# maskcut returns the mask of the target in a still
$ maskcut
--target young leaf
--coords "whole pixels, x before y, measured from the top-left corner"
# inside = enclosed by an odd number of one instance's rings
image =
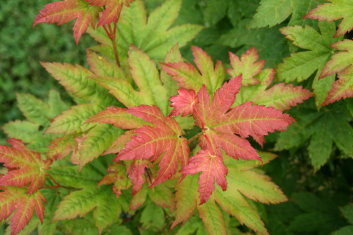
[[[77,44],[82,35],[87,29],[90,24],[94,28],[96,24],[96,19],[98,16],[100,9],[99,7],[91,6],[87,1],[83,0],[62,0],[64,1],[55,2],[47,4],[40,12],[36,17],[33,26],[34,26],[40,23],[44,23],[55,24],[59,25],[64,24],[72,20],[77,19],[75,23],[73,28],[74,32],[74,37]]]
[[[148,18],[143,1],[137,0],[130,4],[130,7],[123,10],[118,24],[116,42],[118,49],[120,58],[126,58],[129,49],[132,43],[133,44],[152,58],[160,61],[163,60],[167,52],[177,43],[182,47],[199,33],[202,28],[203,27],[190,24],[180,25],[172,27],[173,24],[178,16],[181,5],[181,0],[170,0],[166,1],[159,7],[152,12]],[[102,29],[88,31],[101,45],[94,48],[102,52],[111,52],[112,48],[111,41]],[[115,56],[111,53],[104,53],[112,58]],[[135,37],[134,35],[139,35],[139,37]]]
[[[127,109],[127,112],[141,118],[146,122],[150,122],[154,126],[144,126],[134,130],[135,136],[128,142],[123,150],[122,149],[115,160],[135,160],[150,159],[156,162],[163,153],[163,155],[159,163],[160,168],[157,175],[152,184],[154,186],[159,184],[173,176],[177,170],[179,164],[184,167],[188,161],[189,149],[187,141],[182,135],[183,134],[181,129],[175,120],[170,117],[165,117],[159,108],[155,106],[142,105],[142,106]]]
[[[218,156],[221,154],[215,154],[207,150],[202,150],[192,157],[189,161],[187,166],[183,168],[181,172],[184,174],[195,174],[201,172],[198,183],[199,187],[198,191],[200,194],[200,203],[202,204],[206,202],[214,190],[215,188],[215,181],[221,186],[223,190],[227,190],[227,186],[226,175],[229,173],[223,162],[222,156]]]
[[[113,23],[117,23],[119,19],[121,11],[124,5],[129,7],[129,3],[135,1],[133,0],[85,0],[88,2],[92,5],[97,6],[105,8],[104,9],[101,16],[100,16],[98,25],[102,26],[103,25]]]
[[[28,193],[33,193],[43,186],[46,176],[45,170],[49,168],[49,163],[43,161],[39,153],[30,151],[20,140],[14,139],[9,139],[8,141],[13,147],[2,145],[0,147],[0,160],[8,170],[7,174],[0,177],[0,184],[3,185],[17,186],[18,187],[28,186]]]
[[[224,67],[221,61],[217,61],[215,66],[210,56],[204,51],[200,48],[194,46],[192,49],[195,65],[196,63],[197,68],[192,65],[192,64],[184,62],[162,63],[162,68],[176,81],[180,87],[197,91],[201,88],[202,85],[206,85],[210,92],[214,93],[213,92],[221,86],[226,76]]]
[[[264,60],[259,60],[259,56],[257,52],[256,48],[253,47],[241,55],[241,58],[230,52],[229,55],[230,59],[230,63],[232,67],[232,69],[228,69],[228,73],[233,77],[235,77],[241,75],[243,80],[242,83],[243,86],[254,85],[258,83],[259,82],[255,77],[256,75],[260,73],[264,66],[265,62]]]
[[[203,86],[198,93],[196,101],[193,108],[193,115],[197,125],[202,129],[203,134],[200,141],[200,145],[203,150],[198,154],[191,158],[188,165],[183,169],[183,174],[194,174],[202,171],[199,181],[199,189],[201,202],[205,202],[211,194],[214,189],[214,179],[217,178],[217,183],[221,185],[224,191],[226,188],[226,181],[223,179],[228,172],[223,164],[220,149],[222,149],[230,156],[236,159],[261,159],[256,151],[245,138],[252,136],[258,143],[263,144],[263,136],[271,132],[278,130],[285,130],[293,120],[289,115],[285,114],[278,110],[258,105],[254,105],[248,102],[232,108],[231,107],[235,100],[235,96],[239,91],[242,81],[241,77],[235,77],[225,84],[215,92],[212,102],[205,86]],[[181,105],[174,102],[174,106]],[[179,101],[175,97],[173,101]]]
[[[28,120],[34,123],[35,123],[46,126],[49,122],[50,117],[48,117],[49,111],[49,107],[46,103],[30,94],[19,94],[21,93],[17,94],[17,99],[18,105],[21,111]]]
[[[12,214],[13,214],[10,221],[11,225],[11,235],[17,234],[28,224],[31,219],[33,215],[33,210],[35,210],[37,215],[39,219],[43,222],[44,216],[44,206],[45,198],[39,190],[33,194],[27,194],[25,189],[21,188],[13,187],[1,187],[0,198],[0,220],[3,220],[7,218]]]
[[[285,110],[311,97],[312,93],[299,86],[287,85],[280,83],[275,85],[268,89],[272,84],[275,74],[275,69],[268,69],[262,70],[265,61],[258,61],[259,56],[257,51],[255,48],[251,48],[243,54],[242,53],[241,58],[229,52],[232,68],[227,71],[231,75],[242,75],[243,80],[242,83],[244,85],[241,89],[235,104],[239,105],[247,101],[251,101],[256,104],[269,106],[281,110]]]
[[[342,20],[339,25],[337,30],[336,37],[341,36],[348,32],[352,30],[353,26],[353,16],[349,13],[353,10],[353,6],[350,1],[342,0],[328,0],[331,2],[329,3],[321,4],[316,8],[309,12],[306,16],[306,18],[316,19],[324,21],[333,21],[337,20],[342,19]]]

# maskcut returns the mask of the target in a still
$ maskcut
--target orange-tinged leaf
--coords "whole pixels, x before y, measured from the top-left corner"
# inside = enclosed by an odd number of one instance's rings
[[[88,2],[92,5],[103,7],[104,7],[104,11],[103,11],[101,16],[100,17],[98,25],[103,26],[101,25],[109,24],[114,22],[114,23],[118,22],[120,15],[122,9],[124,5],[129,7],[129,3],[133,2],[135,0],[85,0]]]
[[[95,115],[90,118],[87,122],[95,122],[106,123],[111,124],[119,128],[126,129],[132,129],[139,128],[145,125],[148,125],[148,123],[127,112],[127,109],[111,106]]]
[[[117,160],[139,160],[148,159],[159,162],[159,171],[151,186],[155,186],[172,177],[176,172],[179,165],[185,166],[188,160],[189,150],[188,144],[186,138],[182,137],[183,132],[179,125],[173,118],[164,116],[160,109],[156,106],[151,106],[143,105],[133,108],[129,108],[128,112],[154,125],[152,126],[144,126],[134,130],[135,136],[126,144],[125,148],[121,150],[116,159]]]
[[[33,194],[27,194],[25,189],[21,188],[11,187],[3,187],[4,192],[0,192],[0,220],[3,220],[7,218],[12,214],[13,214],[10,221],[11,225],[11,235],[17,234],[26,226],[32,217],[34,209],[39,219],[43,222],[44,216],[44,206],[45,198],[39,190]]]
[[[287,110],[309,98],[313,95],[309,90],[304,89],[300,86],[294,86],[290,84],[279,83],[267,90],[260,92],[249,100],[257,104],[273,107],[279,110]]]
[[[55,2],[47,4],[40,12],[36,17],[33,26],[34,26],[40,23],[44,23],[55,24],[59,25],[64,24],[72,20],[77,19],[75,23],[73,28],[74,32],[74,37],[77,43],[82,35],[87,29],[89,25],[94,27],[96,23],[96,19],[101,8],[93,6],[90,6],[87,1],[81,0],[62,0],[64,1]]]
[[[15,186],[19,187],[28,186],[28,192],[32,193],[36,191],[44,184],[46,172],[44,171],[49,167],[48,163],[44,162],[41,158],[40,154],[29,150],[25,146],[20,140],[14,139],[9,139],[8,142],[13,145],[12,147],[3,145],[0,146],[0,160],[8,170],[7,174],[0,177],[0,185],[4,185]]]
[[[256,48],[250,48],[250,49],[243,54],[242,54],[240,58],[234,54],[233,53],[229,53],[230,59],[230,63],[232,67],[232,68],[228,69],[228,73],[233,77],[237,76],[242,75],[243,81],[243,85],[245,86],[257,84],[259,83],[259,80],[254,77],[259,74],[263,68],[266,61],[262,60],[258,60],[259,58],[258,52],[257,52]]]
[[[223,162],[222,156],[218,154],[213,153],[208,150],[202,150],[192,157],[189,162],[188,165],[183,168],[182,171],[183,174],[195,174],[201,172],[198,183],[199,187],[198,191],[200,194],[200,203],[202,204],[206,202],[214,190],[215,188],[215,181],[221,186],[223,190],[227,190],[227,185],[226,176],[228,171]]]
[[[197,91],[204,85],[212,92],[221,86],[226,76],[224,67],[221,61],[217,61],[216,64],[213,63],[210,56],[204,51],[200,48],[193,46],[192,49],[195,65],[196,63],[197,68],[192,65],[192,64],[184,62],[164,63],[161,64],[162,68],[176,81],[180,87]]]

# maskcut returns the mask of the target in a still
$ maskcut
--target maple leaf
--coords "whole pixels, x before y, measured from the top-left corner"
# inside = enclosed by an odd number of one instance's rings
[[[174,119],[170,117],[165,117],[158,107],[154,106],[141,105],[140,106],[127,109],[127,112],[141,118],[141,119],[154,125],[150,126],[144,126],[133,131],[135,135],[132,138],[120,152],[115,160],[136,160],[151,159],[152,161],[156,161],[161,157],[159,164],[160,169],[159,169],[158,173],[151,186],[154,186],[159,184],[173,176],[177,170],[179,163],[181,163],[181,166],[185,166],[188,160],[189,150],[188,144],[186,138],[182,137],[182,130]]]
[[[270,107],[266,107],[259,105],[254,105],[248,102],[235,107],[231,108],[236,96],[240,89],[242,81],[241,76],[232,79],[216,91],[212,102],[205,86],[202,86],[197,95],[196,101],[193,100],[194,105],[192,108],[194,117],[198,126],[202,128],[202,135],[200,139],[201,152],[192,158],[187,166],[183,170],[184,174],[193,174],[202,171],[199,183],[199,190],[202,203],[206,202],[214,189],[214,177],[224,190],[226,189],[226,184],[224,180],[227,171],[222,162],[222,154],[217,153],[222,149],[230,156],[236,159],[261,159],[256,151],[245,138],[252,136],[258,143],[263,144],[263,136],[271,132],[278,130],[285,130],[293,120],[290,116]],[[191,109],[183,100],[172,97],[173,106],[182,109],[184,105]],[[185,95],[182,92],[176,97]],[[224,174],[222,179],[220,174]]]
[[[73,28],[74,32],[74,37],[77,44],[82,35],[87,29],[89,25],[95,28],[96,21],[100,8],[94,6],[90,6],[87,1],[83,0],[62,0],[64,1],[55,2],[47,4],[40,12],[36,17],[34,21],[33,26],[35,26],[40,23],[47,23],[52,24],[56,23],[58,25],[64,24],[72,20],[77,19],[75,23]]]
[[[316,104],[318,107],[322,105],[331,87],[331,84],[334,80],[334,76],[329,76],[322,80],[319,79],[322,71],[326,63],[332,55],[333,50],[330,46],[342,38],[333,38],[336,28],[335,23],[319,22],[319,26],[321,34],[313,28],[309,26],[302,27],[298,26],[290,26],[282,28],[281,31],[288,39],[292,41],[295,46],[305,49],[305,51],[295,52],[290,55],[290,57],[284,59],[282,63],[278,65],[278,78],[283,81],[289,82],[296,81],[300,82],[309,78],[312,74],[316,72],[312,85],[316,99]]]
[[[228,171],[223,162],[221,154],[216,154],[212,153],[208,150],[202,150],[192,157],[189,161],[188,165],[181,170],[182,174],[195,174],[199,172],[202,172],[199,178],[198,185],[199,185],[200,201],[201,204],[205,203],[215,189],[214,185],[215,181],[221,186],[223,190],[226,190],[227,186],[226,176]]]
[[[300,25],[309,24],[308,19],[302,19],[307,13],[308,9],[312,9],[318,5],[321,1],[309,1],[287,0],[261,0],[260,4],[255,15],[254,15],[252,20],[250,24],[251,27],[264,27],[268,26],[271,27],[281,23],[285,20],[291,15],[288,25]]]
[[[9,139],[8,141],[13,147],[2,145],[0,145],[0,160],[8,170],[8,173],[0,177],[0,184],[3,185],[15,186],[19,187],[28,186],[28,193],[33,193],[39,189],[45,182],[46,174],[45,170],[49,168],[49,162],[44,162],[41,158],[40,154],[36,152],[30,151],[20,140],[14,139]]]
[[[338,80],[334,82],[331,90],[329,91],[327,96],[325,100],[322,105],[327,105],[339,100],[351,97],[353,96],[353,67],[350,67],[338,74]]]
[[[218,88],[221,86],[226,76],[224,67],[222,61],[217,61],[215,66],[211,58],[205,51],[198,47],[192,46],[192,51],[197,68],[190,63],[184,62],[162,63],[161,65],[164,70],[176,81],[180,87],[197,91],[201,88],[202,85],[206,85],[210,92],[214,92]]]
[[[11,234],[13,235],[17,234],[28,224],[31,219],[33,215],[33,210],[35,210],[37,215],[39,219],[43,222],[44,216],[44,205],[45,199],[41,192],[38,191],[32,194],[27,194],[25,189],[21,188],[14,187],[8,186],[2,186],[0,189],[4,191],[0,191],[0,220],[3,220],[7,218],[12,215],[10,222],[11,224]]]
[[[339,41],[331,45],[332,48],[336,50],[341,51],[339,52],[334,54],[326,64],[322,71],[321,75],[319,76],[322,78],[342,71],[347,68],[353,64],[353,42],[352,40],[344,39],[346,40]]]
[[[177,19],[182,4],[182,0],[172,0],[164,1],[162,5],[158,7],[148,15],[147,12],[144,1],[140,0],[136,0],[131,3],[129,8],[125,8],[122,12],[117,27],[116,43],[119,53],[119,57],[123,59],[127,57],[130,46],[134,45],[154,59],[162,61],[167,53],[177,42],[181,48],[191,40],[201,31],[202,26],[191,24],[187,24],[172,26]],[[88,30],[89,34],[101,44],[94,49],[97,50],[109,58],[114,59],[111,40],[102,28],[98,28],[97,30]],[[140,35],[137,37],[132,37],[132,35]]]
[[[101,16],[100,16],[98,25],[100,26],[114,22],[114,23],[118,22],[120,15],[122,9],[124,5],[129,7],[129,3],[133,2],[135,0],[85,0],[88,2],[92,5],[103,7],[104,7],[104,11],[103,11]]]
[[[352,30],[353,26],[353,17],[351,13],[353,9],[353,5],[352,2],[344,0],[328,0],[332,3],[327,3],[319,5],[318,7],[310,11],[305,17],[308,18],[321,20],[326,21],[333,21],[337,20],[342,19],[342,20],[339,25],[337,30],[336,37],[341,36],[348,32]]]

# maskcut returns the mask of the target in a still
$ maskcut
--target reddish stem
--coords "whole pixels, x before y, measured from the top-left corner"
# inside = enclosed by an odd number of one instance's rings
[[[118,23],[114,22],[113,29],[110,24],[108,25],[104,25],[103,27],[106,33],[110,39],[112,43],[113,50],[116,62],[119,68],[120,66],[120,62],[117,48],[116,41],[116,36],[117,24]]]

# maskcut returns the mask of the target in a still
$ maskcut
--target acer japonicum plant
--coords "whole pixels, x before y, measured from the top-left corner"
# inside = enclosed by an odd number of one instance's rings
[[[226,67],[220,60],[214,63],[209,55],[199,47],[191,47],[194,63],[187,62],[182,56],[179,49],[196,36],[203,27],[190,24],[173,26],[181,6],[181,0],[167,0],[148,16],[143,1],[119,0],[96,1],[88,0],[65,0],[48,4],[41,10],[34,23],[51,23],[62,24],[75,19],[74,36],[77,43],[86,29],[100,44],[86,51],[89,68],[69,64],[42,62],[43,67],[67,90],[77,104],[68,108],[58,95],[51,95],[47,104],[31,96],[26,99],[21,95],[23,103],[20,108],[29,121],[8,123],[4,130],[9,133],[22,127],[39,137],[35,141],[31,138],[9,140],[10,146],[0,146],[0,160],[4,165],[0,179],[0,220],[9,220],[11,233],[30,232],[37,229],[40,234],[53,234],[57,231],[70,234],[90,232],[103,234],[130,233],[123,215],[138,219],[142,230],[147,230],[181,234],[188,229],[188,221],[202,220],[199,230],[206,229],[211,234],[227,234],[230,218],[260,234],[267,234],[256,203],[279,203],[288,200],[283,193],[259,167],[276,158],[274,154],[257,150],[251,143],[256,142],[261,148],[268,133],[285,130],[295,119],[283,112],[311,97],[313,93],[299,86],[282,83],[273,83],[276,70],[264,67],[266,61],[260,60],[255,47],[238,56],[229,52],[230,65]],[[22,134],[12,134],[20,138]]]

